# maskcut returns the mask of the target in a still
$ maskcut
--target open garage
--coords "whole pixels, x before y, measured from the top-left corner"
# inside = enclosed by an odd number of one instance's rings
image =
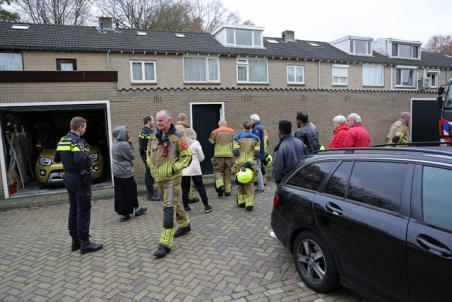
[[[0,104],[1,129],[0,134],[0,158],[3,188],[5,198],[22,197],[32,194],[47,194],[53,192],[60,192],[64,190],[63,181],[64,171],[61,163],[56,163],[53,159],[59,139],[69,131],[69,120],[75,116],[81,116],[87,119],[87,131],[84,137],[90,146],[91,159],[93,163],[92,168],[95,172],[95,186],[111,185],[111,170],[110,157],[111,135],[110,110],[109,101],[71,101],[67,102],[16,103]]]

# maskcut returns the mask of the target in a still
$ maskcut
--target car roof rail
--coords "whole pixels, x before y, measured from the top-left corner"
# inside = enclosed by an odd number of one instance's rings
[[[374,147],[381,147],[394,146],[392,147],[399,146],[444,146],[452,146],[452,141],[425,141],[421,142],[416,142],[393,144],[384,144],[371,146]]]
[[[345,151],[342,153],[350,153],[354,154],[356,150],[357,151],[368,151],[389,152],[412,153],[426,153],[434,155],[441,155],[445,156],[452,157],[452,152],[441,151],[423,148],[415,148],[417,149],[407,147],[389,148],[385,148],[377,146],[373,147],[369,147],[351,148],[340,148],[320,151],[316,154],[332,152],[333,153],[339,151]],[[392,146],[397,146],[397,144],[392,144]],[[391,146],[389,145],[381,145],[384,146]]]

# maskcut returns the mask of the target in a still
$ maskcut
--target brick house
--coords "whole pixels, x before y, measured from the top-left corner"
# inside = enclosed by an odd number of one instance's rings
[[[319,127],[322,143],[326,144],[331,137],[332,119],[335,115],[356,112],[362,115],[374,143],[383,143],[388,128],[401,111],[409,111],[411,97],[434,97],[434,90],[452,76],[452,58],[446,55],[420,52],[420,42],[394,39],[377,39],[349,36],[330,42],[296,40],[293,31],[284,31],[281,37],[263,37],[263,27],[251,26],[223,25],[211,33],[173,32],[158,32],[130,29],[115,29],[107,22],[98,27],[85,27],[31,24],[0,23],[0,116],[11,118],[23,123],[31,138],[31,145],[35,145],[40,135],[35,135],[39,125],[44,124],[55,132],[66,130],[69,118],[75,114],[87,116],[89,120],[88,133],[94,133],[92,139],[105,145],[108,163],[108,147],[111,143],[111,125],[127,124],[136,139],[144,113],[155,114],[158,110],[167,109],[175,113],[184,112],[188,114],[208,157],[213,153],[206,139],[220,118],[226,118],[232,127],[239,130],[243,121],[252,113],[257,112],[270,132],[271,150],[277,142],[277,122],[282,119],[294,120],[296,111],[309,111],[311,120]],[[6,198],[7,143],[2,132],[0,138],[1,190]],[[143,168],[142,163],[136,160],[136,173],[140,174]],[[207,174],[211,170],[210,162],[205,161],[203,168]]]

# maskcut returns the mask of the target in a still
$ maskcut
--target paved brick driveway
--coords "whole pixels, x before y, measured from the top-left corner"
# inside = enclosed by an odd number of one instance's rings
[[[93,202],[91,232],[94,240],[105,244],[104,251],[82,256],[77,252],[70,253],[70,239],[67,233],[66,221],[68,204],[53,206],[0,212],[0,301],[210,301],[364,301],[346,289],[333,294],[323,295],[317,294],[306,288],[300,281],[293,266],[291,255],[277,240],[270,237],[270,215],[274,188],[270,186],[265,194],[259,194],[255,210],[251,213],[236,207],[232,196],[221,200],[212,197],[211,203],[215,210],[209,214],[204,214],[200,203],[193,205],[191,215],[193,231],[188,235],[177,239],[171,253],[165,258],[157,261],[151,254],[157,245],[162,214],[160,203],[140,200],[142,205],[148,207],[149,214],[120,223],[113,209],[113,200],[101,200]],[[215,196],[213,189],[208,188],[208,195]]]

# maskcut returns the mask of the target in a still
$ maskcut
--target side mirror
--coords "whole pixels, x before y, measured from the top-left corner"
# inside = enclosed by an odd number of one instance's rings
[[[445,90],[444,86],[440,86],[438,89],[438,95],[443,95]]]

